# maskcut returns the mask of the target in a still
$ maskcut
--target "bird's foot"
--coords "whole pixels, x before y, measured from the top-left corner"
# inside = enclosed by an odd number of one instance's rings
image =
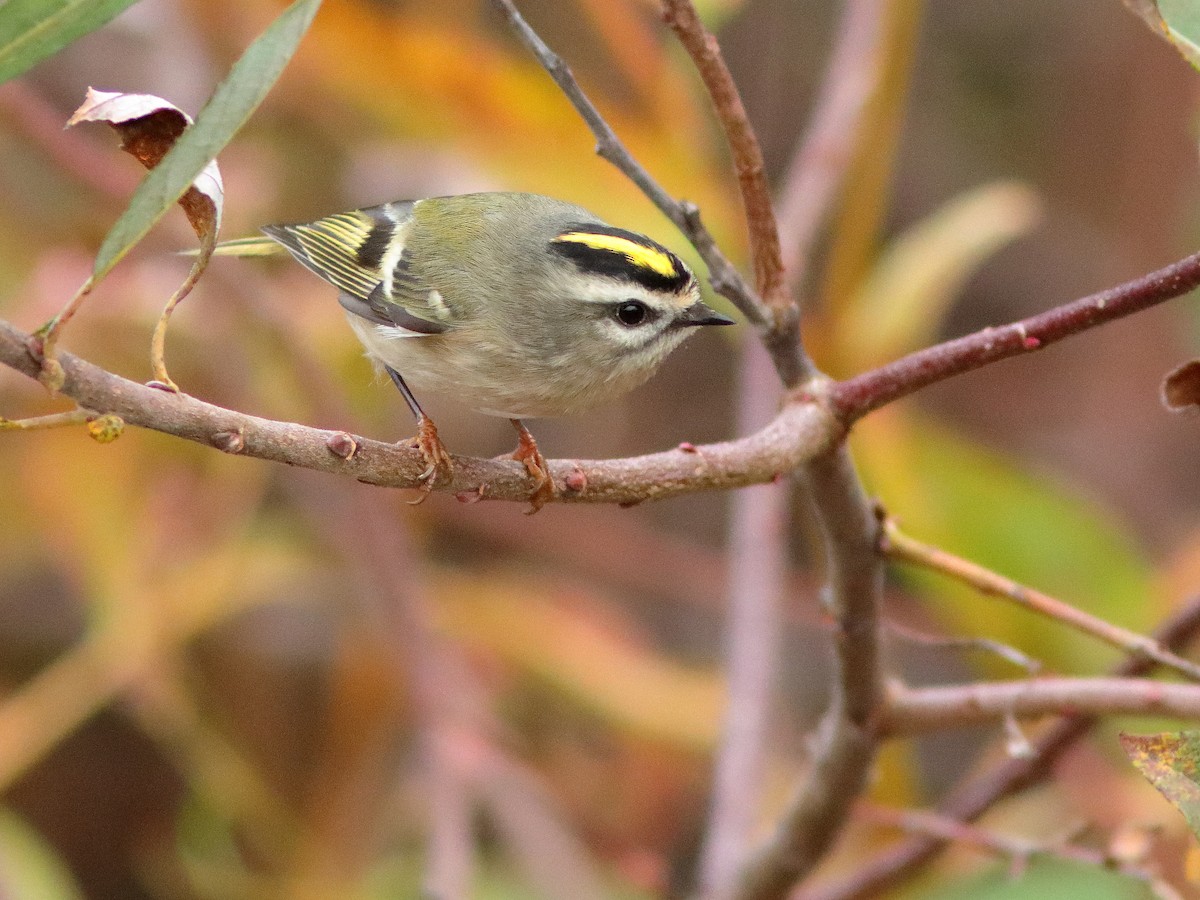
[[[424,414],[418,418],[417,435],[408,444],[419,450],[428,467],[418,476],[421,482],[420,495],[416,500],[409,502],[413,505],[418,505],[424,501],[435,486],[441,482],[447,482],[453,477],[453,464],[450,456],[440,439],[434,422]]]
[[[531,515],[537,512],[547,503],[555,498],[557,491],[545,460],[539,449],[535,438],[519,420],[513,419],[512,423],[518,434],[518,445],[511,455],[512,459],[522,462],[530,476],[535,480],[534,488],[529,497],[530,507],[525,513]]]

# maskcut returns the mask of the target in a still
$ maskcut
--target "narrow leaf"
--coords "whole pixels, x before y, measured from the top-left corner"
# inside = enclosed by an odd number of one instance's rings
[[[1126,6],[1149,26],[1155,33],[1169,41],[1193,67],[1200,69],[1200,5],[1194,0],[1124,0]]]
[[[845,365],[851,370],[868,368],[934,341],[945,315],[967,279],[997,250],[1028,232],[1036,224],[1041,203],[1028,187],[1019,182],[1003,181],[980,186],[955,199],[894,241],[876,264],[872,272],[846,306],[837,332],[848,337],[843,353]]]
[[[128,207],[107,235],[97,255],[93,274],[97,279],[107,273],[183,194],[205,167],[232,138],[262,101],[294,53],[322,0],[296,0],[244,53],[198,115],[195,124],[189,128],[137,189]]]
[[[1200,730],[1150,735],[1134,735],[1122,733],[1119,737],[1122,746],[1133,764],[1184,816],[1193,833],[1200,837]]]
[[[1178,49],[1193,66],[1200,67],[1200,5],[1194,0],[1158,0],[1158,7],[1169,30],[1169,36]]]
[[[8,0],[0,3],[0,83],[17,76],[78,38],[104,25],[137,0]]]
[[[67,124],[71,126],[84,122],[103,122],[114,128],[122,138],[122,149],[134,156],[148,169],[155,169],[192,122],[189,116],[168,101],[154,95],[105,92],[89,88],[85,101],[74,113]],[[217,164],[213,161],[208,163],[178,200],[203,245],[214,244],[221,217],[223,202],[223,187]]]

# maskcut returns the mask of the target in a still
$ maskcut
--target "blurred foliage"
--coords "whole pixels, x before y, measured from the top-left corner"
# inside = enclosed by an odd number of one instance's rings
[[[1137,769],[1182,813],[1193,833],[1200,837],[1200,732],[1187,731],[1150,735],[1121,734],[1121,745]]]
[[[431,812],[454,824],[454,780],[476,784],[464,822],[478,842],[472,897],[578,896],[546,874],[543,847],[561,849],[560,878],[586,882],[590,857],[614,897],[662,896],[684,879],[703,822],[710,754],[722,721],[721,642],[726,497],[697,497],[629,511],[548,508],[528,523],[517,508],[465,507],[439,495],[415,510],[393,494],[274,467],[133,429],[103,447],[78,428],[0,435],[0,788],[0,893],[13,897],[383,897],[415,895],[426,864]],[[825,370],[845,376],[961,330],[1021,315],[1169,259],[1179,230],[1141,179],[1160,176],[1181,207],[1194,192],[1192,157],[1162,158],[1188,118],[1188,83],[1116,2],[950,9],[904,0],[891,5],[887,88],[876,97],[823,254],[806,336]],[[856,428],[852,447],[870,489],[909,532],[1132,628],[1149,629],[1200,583],[1194,419],[1162,415],[1155,391],[1184,329],[1126,325],[1114,350],[1094,340],[1081,360],[1043,353],[877,413]],[[392,198],[499,188],[559,194],[696,258],[658,212],[592,150],[592,138],[548,80],[477,0],[344,0],[324,4],[279,83],[220,156],[227,197],[225,235]],[[79,40],[0,87],[0,315],[30,330],[51,316],[91,271],[95,254],[139,177],[106,134],[60,131],[87,86],[161,94],[194,114],[284,4],[267,0],[147,0]],[[296,266],[219,260],[177,314],[168,342],[173,375],[186,392],[250,413],[399,438],[409,427],[402,404],[372,375],[329,292]],[[528,0],[521,9],[570,64],[633,153],[671,192],[697,202],[722,246],[740,258],[745,237],[723,147],[696,79],[646,0]],[[538,435],[551,456],[610,456],[729,436],[733,344],[716,335],[696,340],[629,401],[576,422],[541,424]],[[712,0],[697,6],[721,36],[759,124],[795,142],[824,60],[814,53],[803,83],[781,80],[773,65],[795,65],[794,33],[830,19],[836,3]],[[98,288],[65,335],[66,348],[139,379],[154,315],[188,268],[173,252],[194,242],[181,216],[171,212]],[[1110,649],[930,575],[904,571],[890,606],[916,628],[999,639],[1066,673],[1098,673],[1114,659]],[[788,600],[788,697],[773,731],[770,796],[780,803],[804,758],[803,737],[824,694],[817,582],[801,532],[792,545],[796,591]],[[1178,825],[1106,744],[1062,766],[1060,792],[1037,791],[1009,827],[1044,833],[1086,816],[1105,829],[1134,818]],[[1039,862],[1013,881],[957,857],[923,883],[921,896],[1128,896],[1130,882],[1109,874]],[[878,797],[918,804],[980,761],[987,732],[889,746],[873,790]],[[915,681],[1012,675],[995,662],[894,645],[897,672]],[[508,449],[509,429],[436,398],[436,417],[454,451],[493,454]],[[17,419],[63,406],[13,375],[0,379],[0,415]],[[1146,65],[1154,97],[1123,93],[1105,75],[1115,52]],[[850,869],[883,840],[868,827],[853,829],[831,868]],[[983,148],[968,123],[1018,120],[1013,149]],[[35,58],[13,52],[13,0],[0,9],[0,61]],[[1074,88],[1069,105],[1038,107],[1061,83]],[[1104,192],[1116,230],[1087,203]],[[431,756],[450,770],[449,789],[430,773]],[[1005,58],[981,88],[989,49]],[[1102,142],[1085,129],[1097,115],[1108,125]],[[1062,141],[1031,149],[1028,133]],[[1082,422],[1089,398],[1105,413]]]

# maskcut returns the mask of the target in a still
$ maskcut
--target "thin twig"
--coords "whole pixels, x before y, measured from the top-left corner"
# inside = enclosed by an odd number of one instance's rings
[[[65,351],[58,356],[66,375],[60,392],[85,408],[120,416],[126,424],[153,429],[228,452],[346,476],[379,486],[417,488],[425,465],[418,452],[404,444],[391,444],[347,434],[252,416],[209,404],[190,396],[162,391],[116,376]],[[590,461],[552,460],[549,466],[563,502],[631,504],[705,490],[720,490],[768,482],[792,471],[836,442],[842,433],[818,403],[788,403],[763,430],[737,440],[617,460]],[[485,499],[527,501],[530,490],[528,475],[521,463],[456,456],[454,478],[437,489]],[[36,380],[42,368],[27,350],[28,335],[0,319],[0,362]]]
[[[69,411],[20,419],[7,419],[0,417],[0,430],[39,430],[73,426],[86,423],[88,419],[95,416],[94,412],[81,408],[77,408]]]
[[[1139,864],[1115,859],[1103,850],[1081,846],[1060,839],[1038,842],[1004,835],[928,811],[889,808],[871,804],[862,804],[856,810],[856,816],[872,824],[898,829],[912,834],[926,836],[971,847],[1007,860],[1014,872],[1020,872],[1035,857],[1048,857],[1105,869],[1113,869],[1121,874],[1156,887],[1159,880],[1155,872]]]
[[[1033,675],[1041,671],[1043,664],[1038,660],[1006,644],[992,639],[979,637],[953,637],[923,633],[894,621],[889,621],[884,624],[889,633],[904,641],[933,648],[955,650],[975,650],[993,654]]]
[[[709,821],[701,852],[700,883],[703,897],[727,897],[741,864],[760,809],[769,722],[778,670],[784,589],[787,578],[787,522],[792,483],[788,478],[777,483],[749,488],[734,495],[728,545],[730,568],[728,581],[727,698],[721,741],[715,760]],[[765,350],[753,339],[744,341],[738,408],[738,433],[748,433],[768,422],[777,405],[778,387]]]
[[[662,0],[663,17],[692,59],[705,86],[727,140],[742,198],[757,287],[770,315],[769,327],[762,330],[762,339],[786,388],[792,389],[814,376],[817,371],[802,348],[799,306],[786,281],[779,234],[761,149],[736,85],[725,62],[716,38],[705,29],[691,0]]]
[[[889,691],[883,730],[888,736],[905,735],[967,726],[999,720],[1008,715],[1027,717],[1051,714],[1068,715],[1148,715],[1200,720],[1200,686],[1133,678],[1048,678],[908,689],[892,685]]]
[[[1032,741],[1031,751],[1027,756],[1006,758],[998,764],[961,782],[939,805],[939,814],[964,822],[974,821],[1002,800],[1045,778],[1061,755],[1100,720],[1096,715],[1062,716]],[[804,888],[792,900],[856,900],[877,894],[913,875],[947,846],[944,840],[923,835],[909,838],[862,862],[853,873],[835,881]],[[1154,638],[1164,647],[1178,651],[1200,632],[1200,596],[1191,600],[1155,631]],[[1112,669],[1111,676],[1123,678],[1133,678],[1147,675],[1157,664],[1145,658],[1128,657]]]
[[[749,237],[757,290],[775,317],[777,328],[786,317],[795,316],[795,304],[786,287],[778,231],[761,149],[738,90],[715,38],[704,26],[690,0],[662,0],[663,17],[692,59],[703,81],[727,140],[741,194]]]
[[[915,352],[883,366],[835,384],[831,390],[835,414],[848,425],[870,412],[929,385],[1007,358],[1036,351],[1060,340],[1183,295],[1200,286],[1200,252],[1151,273],[1014,323],[994,328],[989,328]]]
[[[1144,656],[1193,680],[1200,681],[1200,666],[1166,650],[1154,639],[1121,627],[1085,612],[1058,599],[1000,575],[985,567],[909,537],[901,532],[894,522],[890,520],[884,523],[882,549],[892,558],[917,564],[942,573],[974,588],[983,594],[1007,600],[1033,612],[1046,616],[1135,656]]]
[[[880,44],[884,14],[890,0],[847,0],[830,60],[810,125],[792,160],[781,190],[778,219],[787,287],[793,293],[803,288],[812,263],[812,254],[820,228],[829,215],[852,160],[861,118],[883,69],[880,63]]]
[[[550,48],[522,17],[512,0],[493,0],[494,5],[510,24],[517,36],[547,72],[579,114],[597,141],[596,152],[626,175],[688,239],[706,264],[713,289],[730,300],[762,333],[780,377],[786,387],[793,389],[812,374],[811,366],[803,355],[797,340],[798,316],[788,315],[783,325],[722,252],[701,220],[699,209],[692,203],[674,199],[632,155],[580,86],[565,61]]]
[[[877,550],[878,522],[855,474],[845,446],[807,465],[804,475],[813,509],[824,535],[829,589],[827,603],[836,625],[835,675],[830,706],[820,726],[809,771],[786,808],[772,835],[757,849],[741,872],[734,896],[738,900],[779,900],[818,863],[840,832],[855,799],[863,791],[879,744],[875,721],[881,699],[879,604],[883,582],[883,561]]]

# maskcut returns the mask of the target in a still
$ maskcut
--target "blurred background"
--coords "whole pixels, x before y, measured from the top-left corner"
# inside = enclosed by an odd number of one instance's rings
[[[78,428],[0,435],[0,896],[45,898],[409,897],[427,879],[484,897],[671,897],[686,889],[703,830],[711,763],[723,714],[722,637],[729,596],[729,494],[698,495],[629,509],[551,506],[528,518],[520,505],[429,499],[249,460],[140,430],[102,447]],[[1196,247],[1196,73],[1113,0],[912,3],[892,38],[892,71],[805,291],[809,346],[826,372],[845,377],[938,339],[1024,316],[1159,267]],[[863,421],[852,443],[865,480],[908,531],[1130,627],[1147,630],[1200,588],[1200,418],[1167,413],[1157,397],[1162,376],[1200,346],[1196,304],[1180,300],[1049,349],[935,387]],[[227,189],[223,237],[392,199],[495,189],[551,193],[657,238],[699,264],[681,236],[594,149],[586,128],[483,0],[328,0],[277,87],[219,160]],[[101,125],[61,128],[88,88],[156,93],[193,112],[282,4],[265,0],[145,0],[0,91],[0,316],[29,331],[50,317],[89,274],[92,255],[143,173]],[[175,316],[166,344],[172,376],[188,394],[249,413],[394,440],[412,426],[399,394],[374,376],[328,287],[292,263],[218,259]],[[570,65],[635,155],[674,194],[697,202],[725,250],[744,260],[744,234],[724,148],[694,74],[647,0],[523,0],[521,10]],[[538,422],[534,431],[549,458],[617,457],[734,436],[743,328],[697,335],[640,391],[584,418]],[[828,0],[711,0],[697,4],[720,36],[778,184],[786,177],[826,65],[841,6]],[[1112,725],[1070,754],[1053,782],[996,811],[994,827],[1044,840],[1084,821],[1099,844],[1128,823],[1161,826],[1157,847],[1176,882],[1190,837],[1181,818],[1118,755]],[[148,336],[162,303],[186,273],[191,231],[174,210],[93,295],[64,336],[65,348],[137,381],[149,378]],[[823,706],[826,649],[806,505],[793,499],[782,672],[772,721],[765,825],[803,768],[805,735]],[[1116,659],[1109,649],[926,576],[896,571],[888,617],[927,632],[1004,639],[1060,673],[1096,674]],[[1001,867],[965,850],[940,863],[911,896],[1132,897],[1130,885],[1102,872],[1046,866],[1010,883]],[[872,795],[888,803],[926,803],[995,748],[996,732],[984,728],[888,745]],[[915,684],[1022,674],[996,659],[890,640],[891,670]],[[511,428],[440,398],[422,398],[453,453],[493,455],[511,450]],[[0,415],[14,419],[63,408],[29,380],[0,372]],[[827,870],[846,870],[892,835],[859,823]]]

